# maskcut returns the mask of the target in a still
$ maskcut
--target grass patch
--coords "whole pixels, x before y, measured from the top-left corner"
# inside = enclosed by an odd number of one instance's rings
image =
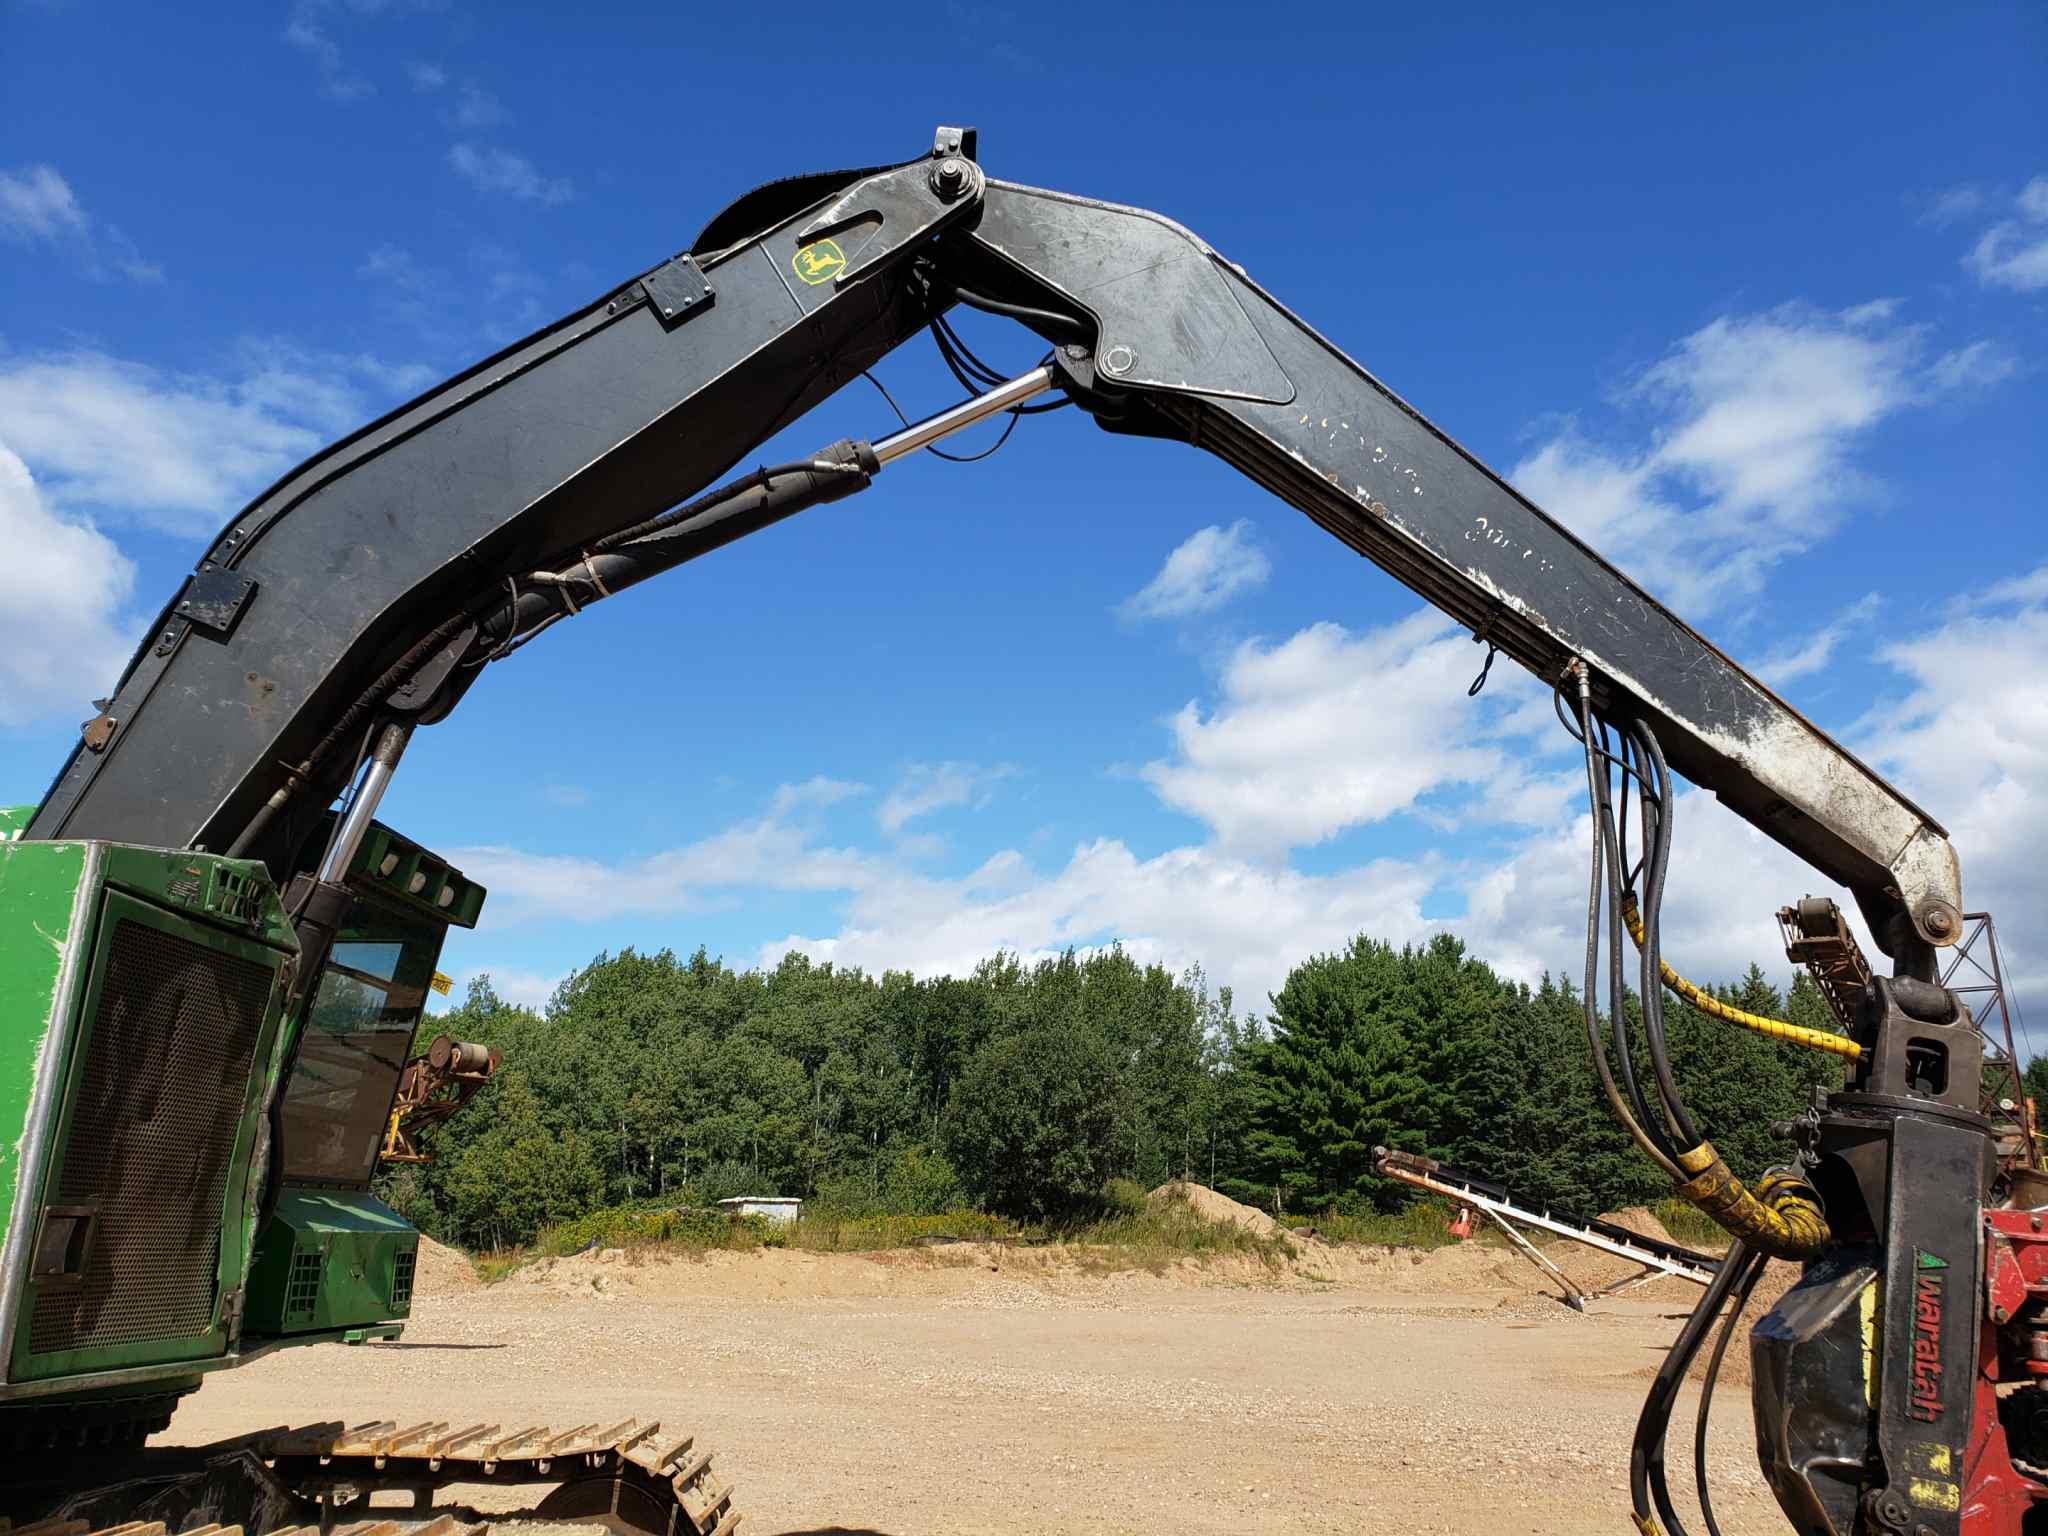
[[[532,1261],[535,1256],[529,1247],[516,1247],[494,1251],[479,1253],[470,1256],[471,1267],[482,1282],[491,1284],[503,1279]]]
[[[1426,1198],[1393,1213],[1368,1212],[1350,1213],[1332,1210],[1314,1218],[1312,1224],[1317,1236],[1327,1243],[1432,1249],[1458,1242],[1447,1230],[1453,1213],[1446,1202]],[[1498,1234],[1489,1228],[1475,1233],[1475,1240],[1491,1237],[1498,1242]]]
[[[1717,1253],[1726,1249],[1730,1241],[1729,1234],[1695,1207],[1683,1200],[1667,1199],[1656,1203],[1651,1209],[1677,1243],[1694,1249]]]
[[[562,1257],[594,1248],[646,1249],[655,1248],[692,1253],[716,1250],[749,1251],[757,1248],[786,1246],[788,1229],[757,1215],[736,1215],[723,1210],[691,1207],[648,1208],[610,1207],[542,1229],[532,1246],[537,1257]]]
[[[876,1214],[860,1215],[824,1210],[814,1213],[808,1210],[787,1232],[787,1247],[816,1252],[864,1252],[929,1244],[944,1240],[992,1240],[1012,1235],[1012,1227],[1001,1218],[965,1207],[937,1214],[925,1215]]]
[[[1270,1268],[1278,1268],[1290,1257],[1294,1248],[1284,1234],[1265,1236],[1234,1223],[1207,1221],[1184,1200],[1124,1202],[1111,1199],[1111,1212],[1099,1219],[1064,1228],[1048,1229],[1043,1235],[1073,1251],[1072,1256],[1083,1269],[1101,1272],[1140,1267],[1156,1274],[1182,1260],[1244,1255],[1256,1258]]]
[[[1138,1187],[1120,1179],[1105,1189],[1099,1213],[1088,1219],[1018,1228],[999,1217],[963,1206],[935,1214],[896,1214],[811,1202],[795,1224],[779,1224],[714,1208],[641,1205],[605,1208],[543,1229],[531,1244],[473,1256],[473,1266],[485,1283],[494,1282],[535,1260],[568,1256],[595,1248],[688,1258],[708,1252],[783,1248],[822,1253],[868,1253],[955,1241],[1014,1241],[1057,1246],[1081,1269],[1099,1274],[1134,1269],[1160,1273],[1178,1263],[1244,1256],[1277,1271],[1297,1252],[1287,1230],[1268,1236],[1231,1222],[1206,1220],[1184,1199],[1149,1200]],[[1448,1202],[1426,1198],[1394,1213],[1328,1211],[1298,1222],[1325,1243],[1427,1250],[1457,1242],[1446,1229],[1453,1213]],[[1698,1247],[1725,1246],[1725,1236],[1689,1206],[1669,1201],[1656,1210],[1679,1242]],[[1504,1243],[1498,1233],[1482,1225],[1470,1241],[1496,1246]]]

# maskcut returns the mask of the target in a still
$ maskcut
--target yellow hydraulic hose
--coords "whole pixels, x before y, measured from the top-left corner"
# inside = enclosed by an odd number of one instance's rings
[[[1752,1249],[1782,1260],[1804,1261],[1818,1257],[1830,1241],[1830,1228],[1815,1190],[1797,1175],[1778,1169],[1764,1174],[1754,1194],[1734,1177],[1709,1141],[1679,1154],[1677,1161],[1691,1179],[1679,1187],[1678,1194]]]
[[[1685,1001],[1703,1013],[1763,1035],[1856,1060],[1862,1055],[1859,1043],[1838,1034],[1752,1013],[1725,1003],[1680,975],[1660,957],[1660,973],[1664,985]],[[1623,901],[1623,916],[1629,932],[1639,951],[1644,941],[1644,928],[1632,894]]]

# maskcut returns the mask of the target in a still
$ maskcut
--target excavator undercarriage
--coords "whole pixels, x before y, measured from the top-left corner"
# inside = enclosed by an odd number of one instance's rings
[[[444,1536],[508,1516],[605,1525],[621,1536],[729,1536],[740,1524],[731,1489],[712,1472],[712,1455],[688,1436],[665,1435],[657,1420],[569,1426],[374,1422],[266,1431],[209,1446],[159,1450],[105,1462],[128,1473],[89,1492],[57,1497],[42,1516],[4,1536],[78,1536],[157,1523],[174,1535],[196,1529],[238,1528],[249,1535],[305,1527],[327,1531],[390,1521],[385,1536]],[[78,1457],[56,1475],[60,1483],[90,1484],[98,1479],[94,1457]],[[480,1510],[468,1502],[481,1494],[493,1507]]]

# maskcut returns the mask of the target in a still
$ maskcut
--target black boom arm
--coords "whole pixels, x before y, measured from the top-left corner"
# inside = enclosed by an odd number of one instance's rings
[[[1581,662],[1603,715],[1650,725],[1676,768],[1855,895],[1889,951],[1952,943],[1960,929],[1960,869],[1944,833],[1927,815],[1183,228],[1154,214],[985,178],[970,133],[943,129],[931,155],[898,166],[773,182],[733,204],[682,254],[317,455],[267,491],[230,523],[153,629],[36,813],[29,837],[91,837],[289,857],[271,820],[278,807],[325,805],[354,770],[375,721],[439,719],[458,699],[480,660],[502,653],[553,604],[593,599],[807,505],[864,485],[877,466],[867,445],[848,445],[698,508],[672,509],[958,301],[1014,316],[1053,344],[1055,382],[1109,430],[1185,440],[1226,460],[1549,682]]]

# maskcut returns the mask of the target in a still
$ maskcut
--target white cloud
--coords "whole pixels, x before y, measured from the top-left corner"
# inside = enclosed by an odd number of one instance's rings
[[[1919,222],[1939,228],[1947,227],[1979,212],[1985,203],[1984,190],[1973,184],[1964,183],[1947,189],[1929,200]]]
[[[865,793],[866,786],[857,782],[837,779],[822,775],[815,775],[806,781],[779,786],[771,800],[771,816],[779,818],[832,806]]]
[[[449,858],[492,892],[484,921],[491,930],[543,916],[598,920],[625,914],[701,911],[728,904],[738,891],[830,892],[851,890],[870,883],[875,865],[869,854],[815,846],[806,828],[774,812],[684,846],[615,865],[582,855],[535,854],[499,844],[452,849]]]
[[[1999,221],[1985,231],[1963,262],[1986,285],[2006,287],[2026,293],[2048,288],[2048,175],[2032,178],[2013,201],[2014,216]]]
[[[1150,582],[1118,608],[1123,617],[1136,620],[1188,617],[1218,609],[1239,593],[1263,585],[1270,573],[1270,562],[1254,541],[1250,521],[1241,519],[1226,528],[1213,525],[1202,528],[1176,547]]]
[[[409,250],[389,241],[371,248],[357,268],[357,276],[391,284],[406,291],[416,291],[427,283],[425,274]]]
[[[1980,594],[1965,599],[1962,606],[1966,608],[1984,608],[2003,604],[2036,605],[2048,602],[2048,565],[2029,572],[2002,580]]]
[[[896,786],[884,798],[877,811],[877,821],[883,831],[894,836],[915,819],[955,806],[987,804],[993,785],[1013,773],[1006,765],[986,770],[970,763],[948,762],[910,764]]]
[[[134,567],[115,544],[87,522],[66,518],[47,505],[23,460],[4,444],[0,447],[0,611],[0,724],[20,725],[69,712],[80,720],[90,715],[89,701],[110,692],[135,645],[137,627],[121,617],[133,583]]]
[[[1309,627],[1277,645],[1248,641],[1231,656],[1218,683],[1219,701],[1208,713],[1191,701],[1171,720],[1174,756],[1147,764],[1143,775],[1165,803],[1205,822],[1221,848],[1265,859],[1419,807],[1425,796],[1451,785],[1469,789],[1454,805],[1429,808],[1438,822],[1529,823],[1550,819],[1572,779],[1532,768],[1529,751],[1498,734],[1520,727],[1512,706],[1534,692],[1534,684],[1512,667],[1497,668],[1487,693],[1475,701],[1466,692],[1484,654],[1451,620],[1422,609],[1403,620],[1357,634],[1329,622]]]
[[[621,913],[672,914],[745,903],[751,892],[805,892],[844,899],[844,918],[829,929],[766,942],[749,959],[771,965],[787,949],[861,968],[961,973],[1000,948],[1030,958],[1121,941],[1137,958],[1178,969],[1195,962],[1255,1008],[1301,958],[1363,932],[1401,944],[1451,930],[1504,974],[1532,982],[1544,972],[1577,974],[1581,964],[1589,829],[1573,767],[1515,842],[1488,856],[1383,858],[1316,874],[1241,855],[1218,841],[1142,856],[1116,837],[1087,840],[1050,871],[1013,849],[999,850],[963,877],[921,876],[907,857],[825,845],[790,812],[848,792],[830,779],[779,792],[769,814],[675,850],[619,863],[491,849],[455,850],[455,861],[494,889],[486,924],[605,919]],[[2022,989],[2048,982],[2048,967],[2025,949],[2026,935],[2048,930],[2048,898],[2037,888],[2038,849],[2048,845],[2048,686],[2030,660],[2048,645],[2048,565],[1884,654],[1910,685],[1904,703],[1866,719],[1849,743],[1948,825],[1964,864],[1968,905],[1992,909],[2011,943]],[[1708,983],[1734,979],[1753,961],[1784,977],[1775,909],[1806,894],[1832,894],[1855,919],[1851,899],[1705,792],[1685,790],[1675,803],[1676,852],[1664,912],[1667,957],[1683,972]],[[1484,719],[1446,725],[1450,753],[1470,752]],[[1308,631],[1318,645],[1341,642],[1361,662],[1367,642]],[[1414,702],[1405,692],[1386,707],[1394,717]],[[1861,604],[1837,623],[1865,621]],[[1463,905],[1458,917],[1424,916]]]
[[[509,120],[510,115],[495,96],[471,82],[466,82],[459,89],[451,116],[455,127],[471,131],[497,126]]]
[[[794,935],[762,945],[755,960],[769,965],[789,950],[869,970],[906,969],[920,975],[962,974],[999,949],[1033,960],[1073,947],[1086,948],[1120,941],[1135,958],[1178,970],[1198,961],[1212,982],[1234,987],[1239,1007],[1260,1007],[1294,963],[1313,952],[1335,948],[1362,930],[1400,942],[1424,936],[1432,926],[1421,915],[1421,902],[1435,879],[1432,862],[1379,861],[1327,876],[1261,867],[1206,848],[1186,847],[1142,859],[1118,839],[1100,839],[1080,845],[1059,871],[1043,878],[1015,851],[998,854],[968,876],[955,880],[922,879],[898,870],[874,875],[854,892],[845,926],[830,937]]]
[[[99,281],[117,275],[146,285],[163,281],[161,266],[143,259],[132,241],[118,226],[98,222],[88,216],[68,182],[51,165],[39,164],[0,174],[0,238],[18,244],[51,244],[71,249],[86,276]]]
[[[2048,685],[2038,661],[2048,639],[2048,565],[1994,588],[1969,610],[1886,649],[1883,659],[1912,681],[1912,690],[1900,705],[1869,716],[1857,733],[1864,750],[1947,828],[1964,864],[1966,907],[1991,909],[2004,939],[2037,948],[2028,958],[2037,978],[2048,979],[2048,955],[2031,936],[2048,932],[2048,897],[2039,880],[2041,850],[2048,847]]]
[[[286,43],[311,58],[319,71],[322,94],[335,101],[349,102],[374,94],[375,85],[347,65],[341,49],[327,28],[324,15],[332,8],[327,0],[296,0],[282,35]]]
[[[1980,340],[1942,354],[1928,369],[1929,378],[1937,389],[1945,391],[1986,388],[2004,381],[2018,372],[2019,360],[1999,342]]]
[[[1830,663],[1842,640],[1876,616],[1880,602],[1879,594],[1872,593],[1865,596],[1829,624],[1768,654],[1755,666],[1754,671],[1765,682],[1776,688],[1821,671]]]
[[[424,94],[438,91],[448,83],[448,76],[445,70],[437,65],[426,62],[415,61],[407,63],[406,70],[407,76],[416,91]]]
[[[1790,305],[1760,314],[1720,318],[1691,335],[1640,377],[1626,398],[1654,413],[1647,445],[1633,449],[1600,448],[1568,428],[1524,459],[1509,476],[1518,487],[1682,613],[1699,614],[1755,591],[1772,565],[1827,536],[1865,488],[1850,464],[1850,451],[1864,434],[1917,399],[1913,366],[1920,349],[1920,332],[1896,322],[1894,301],[1883,300],[1834,314]]]
[[[0,356],[0,414],[10,446],[34,467],[48,495],[60,505],[112,509],[169,532],[210,535],[256,491],[330,440],[368,419],[379,402],[420,387],[426,371],[415,366],[394,367],[367,356],[340,358],[302,352],[276,343],[245,344],[236,378],[169,373],[92,350]]]
[[[13,172],[0,172],[0,235],[19,243],[54,239],[66,234],[84,234],[89,224],[68,182],[48,164],[38,164]]]
[[[573,184],[566,178],[545,176],[525,157],[504,148],[461,142],[452,146],[448,154],[448,164],[481,192],[509,195],[515,199],[550,206],[565,202],[573,196]]]

